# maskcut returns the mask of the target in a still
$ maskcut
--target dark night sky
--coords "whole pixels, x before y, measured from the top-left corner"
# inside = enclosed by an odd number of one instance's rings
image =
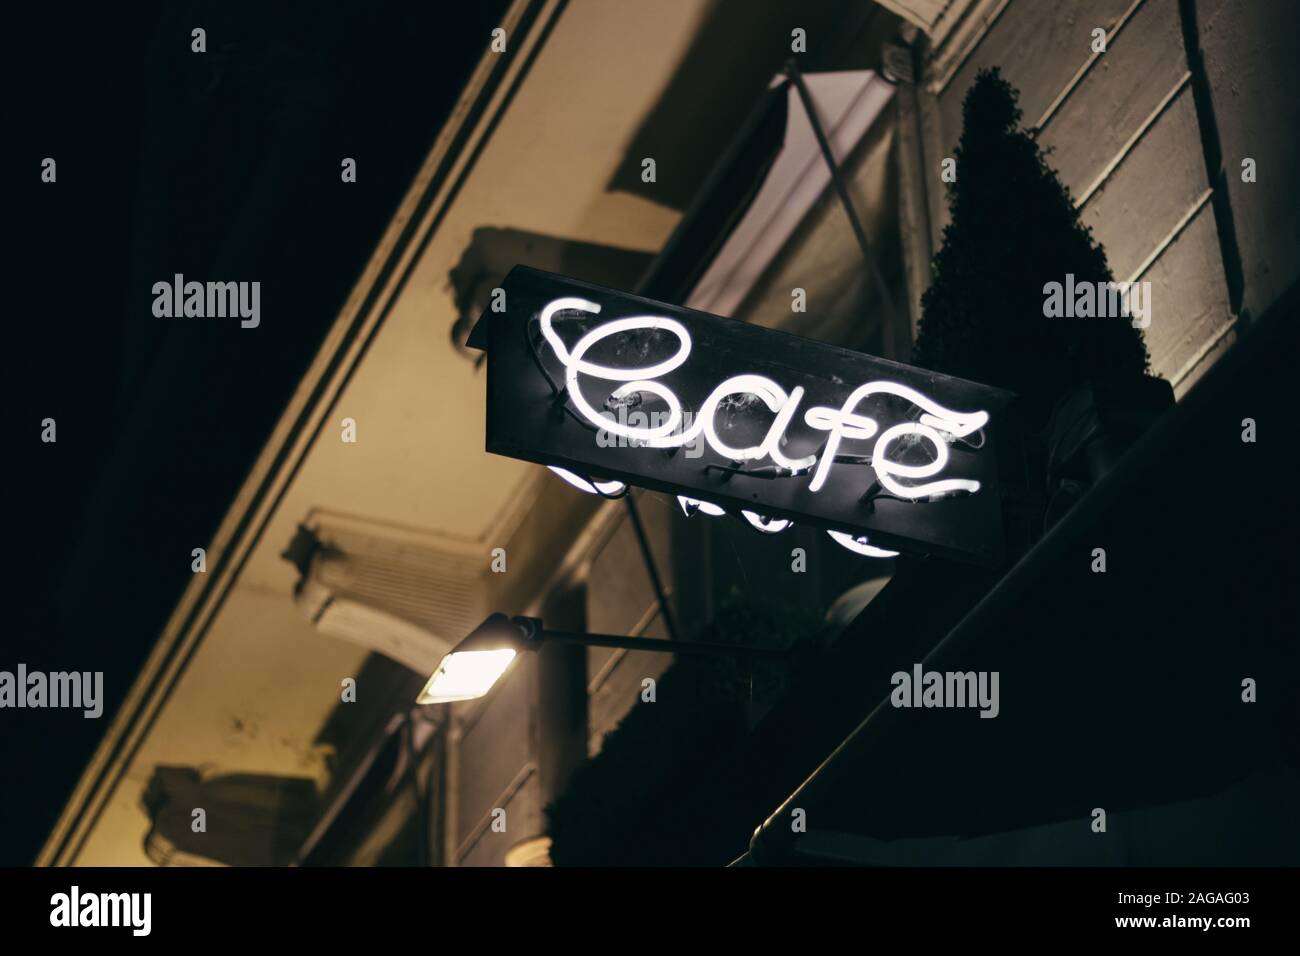
[[[0,864],[23,864],[33,857],[190,576],[190,550],[207,544],[490,38],[505,2],[468,3],[452,14],[443,5],[388,2],[142,2],[103,6],[23,5],[8,26],[5,181],[18,202],[9,205],[7,415],[12,430],[5,586],[10,609],[0,642],[0,670],[104,670],[106,707],[99,721],[68,711],[0,710]],[[237,320],[154,318],[151,286],[176,272],[199,280],[261,281],[261,327],[241,330]],[[339,181],[344,156],[358,160],[358,183]],[[190,30],[205,27],[209,52],[191,53]],[[57,160],[57,184],[40,182],[41,160]],[[41,420],[57,420],[57,444],[41,443]]]

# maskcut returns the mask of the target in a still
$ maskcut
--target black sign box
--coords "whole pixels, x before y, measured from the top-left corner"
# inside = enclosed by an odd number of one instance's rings
[[[1004,391],[727,318],[665,304],[517,265],[504,280],[504,309],[487,308],[471,335],[470,345],[487,350],[487,452],[567,469],[587,479],[618,481],[760,515],[862,536],[874,547],[955,558],[981,564],[995,564],[1002,558],[1002,530],[995,447],[1012,396]],[[794,472],[778,466],[770,456],[744,460],[720,454],[712,440],[700,434],[689,447],[662,448],[599,431],[581,405],[630,426],[664,424],[670,409],[662,391],[670,391],[687,415],[694,415],[723,381],[744,374],[775,382],[792,401],[797,387],[804,391],[781,433],[781,452],[788,461],[817,456],[818,466]],[[944,434],[948,461],[938,473],[915,479],[891,469],[883,485],[871,461],[877,439],[891,426],[928,421],[927,409],[907,397],[913,391],[959,415],[987,412],[988,422],[964,435]],[[758,396],[739,392],[718,399],[712,416],[713,432],[725,449],[761,447],[778,414]],[[847,411],[875,422],[875,437],[843,437],[819,491],[811,488],[830,434],[825,412],[840,412],[853,390],[868,383],[887,383]],[[894,439],[881,456],[902,466],[922,466],[941,455],[934,442],[913,434]],[[587,333],[626,317],[663,317],[678,329],[643,328],[615,331],[574,352]],[[625,383],[585,373],[582,364],[610,369],[643,368],[652,386],[610,398]],[[978,490],[949,492],[918,500],[889,493],[894,490],[950,479],[978,482]],[[567,355],[560,355],[541,329],[543,309],[561,297],[584,300],[600,310],[570,309],[554,313],[549,327]],[[689,353],[676,368],[667,368],[682,351],[682,328],[689,336]],[[807,422],[805,412],[821,406],[822,428]],[[573,384],[566,385],[567,365],[579,364]],[[888,392],[891,385],[908,390],[902,397]]]

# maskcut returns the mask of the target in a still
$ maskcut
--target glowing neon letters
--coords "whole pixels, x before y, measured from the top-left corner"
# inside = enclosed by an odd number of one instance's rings
[[[486,451],[544,465],[580,491],[614,499],[636,485],[676,498],[685,513],[700,521],[731,519],[758,535],[778,535],[795,525],[819,528],[851,552],[873,558],[906,551],[996,567],[1004,556],[1000,469],[1015,466],[1017,456],[1002,449],[1009,435],[1015,440],[1014,396],[998,389],[760,326],[683,308],[518,265],[501,282],[503,308],[486,308],[467,343],[486,352]]]
[[[683,324],[669,317],[649,315],[613,319],[587,332],[569,349],[553,326],[556,315],[569,310],[599,315],[601,305],[578,297],[560,297],[549,302],[539,314],[541,334],[565,369],[565,389],[575,409],[595,427],[652,448],[672,449],[702,437],[717,454],[736,463],[766,459],[793,474],[813,470],[808,489],[816,493],[824,487],[844,440],[875,440],[869,460],[876,479],[889,494],[906,500],[929,500],[957,493],[975,493],[981,488],[977,480],[954,478],[917,482],[938,475],[949,462],[949,444],[979,431],[990,420],[986,411],[961,412],[948,409],[913,388],[891,381],[873,381],[854,388],[840,408],[814,406],[804,410],[803,421],[810,428],[827,433],[820,451],[792,458],[781,450],[791,423],[805,392],[799,385],[787,392],[779,383],[759,374],[740,374],[725,379],[708,394],[689,428],[682,428],[683,408],[679,397],[659,379],[683,366],[691,354],[692,338]],[[587,360],[586,355],[598,343],[617,334],[652,329],[666,331],[677,339],[676,351],[668,358],[644,367],[614,367]],[[616,402],[636,393],[654,395],[667,406],[666,420],[650,427],[621,423],[596,409],[582,392],[580,375],[616,383],[609,397]],[[740,448],[725,441],[716,428],[720,403],[734,395],[751,395],[760,400],[775,417],[761,442]],[[884,394],[904,399],[922,410],[918,420],[899,423],[880,431],[880,423],[856,410],[867,398]],[[909,465],[889,456],[896,444],[908,438],[925,441],[934,449],[931,461]],[[782,530],[789,522],[777,526],[750,511],[745,519],[762,531]],[[683,503],[701,510],[703,503],[684,497]],[[858,540],[846,533],[843,543]]]

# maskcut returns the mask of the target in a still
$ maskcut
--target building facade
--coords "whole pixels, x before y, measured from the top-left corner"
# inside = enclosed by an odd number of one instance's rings
[[[581,494],[542,468],[483,452],[485,375],[466,337],[510,268],[519,263],[908,363],[945,231],[965,94],[991,66],[1018,91],[1024,131],[1041,147],[1120,283],[1150,283],[1149,365],[1182,403],[1261,318],[1284,305],[1300,273],[1294,98],[1280,98],[1300,59],[1292,6],[1243,0],[893,0],[791,4],[685,0],[653,5],[575,0],[515,0],[502,19],[504,51],[490,45],[348,300],[207,549],[208,572],[193,579],[40,856],[42,864],[295,864],[492,866],[582,862],[729,863],[745,854],[751,834],[879,702],[872,683],[826,690],[825,712],[799,675],[685,669],[672,654],[556,647],[522,657],[484,699],[421,709],[414,698],[440,656],[492,611],[538,616],[566,630],[670,640],[795,641],[835,645],[869,673],[868,608],[897,632],[909,627],[901,607],[932,588],[951,598],[916,613],[918,654],[959,625],[1005,574],[859,558],[809,527],[774,536],[682,511],[671,497],[644,491],[618,502]],[[207,808],[207,830],[189,826],[194,806]]]

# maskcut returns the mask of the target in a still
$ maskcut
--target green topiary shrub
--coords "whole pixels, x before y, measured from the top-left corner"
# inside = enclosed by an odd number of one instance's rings
[[[1019,126],[1018,95],[995,68],[979,73],[963,104],[963,133],[955,151],[956,181],[948,186],[951,218],[932,266],[934,280],[922,300],[923,313],[912,357],[916,365],[1012,390],[1023,398],[1028,423],[1042,425],[1059,398],[1070,389],[1143,379],[1150,362],[1140,330],[1127,318],[1050,318],[1044,315],[1044,285],[1073,274],[1076,282],[1113,282],[1105,254],[1081,220],[1068,191],[1047,164],[1043,151]]]

